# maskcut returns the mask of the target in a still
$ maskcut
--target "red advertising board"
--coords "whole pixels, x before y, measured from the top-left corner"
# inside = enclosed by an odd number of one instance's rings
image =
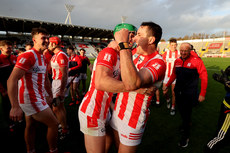
[[[223,43],[211,43],[208,48],[209,49],[220,49],[220,47],[221,47]]]

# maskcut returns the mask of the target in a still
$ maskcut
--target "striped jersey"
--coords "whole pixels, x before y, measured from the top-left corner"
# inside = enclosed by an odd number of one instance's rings
[[[68,68],[68,61],[69,63],[67,55],[65,54],[66,53],[60,50],[59,52],[55,53],[51,59],[52,75],[53,80],[60,80],[62,78],[62,74],[60,70],[60,67],[64,67],[67,66]]]
[[[120,79],[120,59],[118,54],[114,49],[110,48],[106,48],[99,52],[97,59],[94,62],[93,70],[92,72],[90,85],[89,89],[84,98],[82,102],[80,107],[80,111],[95,119],[102,119],[102,120],[106,119],[109,108],[113,93],[102,91],[95,89],[95,70],[97,65],[101,65],[110,68],[113,73],[113,78]]]
[[[180,54],[178,50],[174,51],[168,50],[166,50],[164,54],[162,56],[164,60],[166,63],[166,70],[165,75],[166,77],[170,77],[171,76],[174,64],[174,62],[179,56],[180,58]]]
[[[27,51],[19,56],[16,63],[15,67],[19,68],[25,71],[26,71],[25,75],[19,80],[18,85],[19,90],[18,95],[19,103],[22,104],[28,103],[43,102],[45,106],[46,102],[44,93],[45,89],[45,85],[46,71],[47,64],[45,61],[45,57],[40,53],[33,48],[32,50]]]
[[[122,92],[117,95],[114,111],[118,117],[119,118],[125,122],[129,126],[135,129],[144,127],[150,112],[149,111],[149,107],[152,97],[153,96],[149,96],[132,91],[133,92]],[[133,52],[133,61],[138,71],[141,69],[147,69],[152,76],[152,80],[154,84],[159,85],[161,81],[162,80],[163,80],[166,68],[165,62],[164,62],[162,57],[156,52],[153,53],[149,55],[141,55],[136,53],[136,49],[134,49]]]

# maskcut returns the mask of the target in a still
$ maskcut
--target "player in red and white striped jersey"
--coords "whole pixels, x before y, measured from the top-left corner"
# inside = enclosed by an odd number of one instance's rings
[[[82,101],[82,102],[79,108],[79,112],[80,129],[84,134],[87,153],[96,153],[96,152],[100,153],[105,152],[105,148],[106,142],[105,144],[106,127],[109,109],[113,93],[116,93],[125,90],[123,83],[119,81],[120,77],[120,58],[118,53],[114,48],[107,47],[98,54],[97,58],[94,62],[90,85],[89,89]],[[115,32],[117,27],[120,29],[123,28],[127,28],[131,31],[135,31],[137,29],[133,25],[127,24],[120,24],[115,27]],[[130,33],[130,36],[133,36],[133,33]]]
[[[49,40],[49,50],[53,51],[54,54],[50,61],[51,62],[52,74],[52,80],[53,78],[52,84],[52,88],[53,98],[60,99],[61,103],[56,105],[53,105],[53,110],[61,126],[62,130],[60,137],[60,139],[64,139],[69,132],[66,119],[66,110],[64,104],[64,98],[68,96],[68,93],[65,93],[65,88],[67,84],[68,74],[68,65],[69,63],[67,55],[61,49],[61,41],[59,37],[50,37]]]
[[[145,94],[148,87],[152,86],[153,84],[158,87],[163,79],[165,73],[166,67],[165,63],[163,59],[156,51],[157,45],[161,38],[162,30],[160,26],[152,22],[143,22],[138,30],[137,34],[134,39],[138,47],[132,51],[126,48],[122,48],[122,44],[126,43],[128,39],[128,32],[123,29],[115,34],[115,40],[118,42],[121,49],[120,52],[120,60],[121,74],[122,80],[125,86],[128,91],[140,88],[141,87],[145,87],[146,89],[143,93],[138,93],[134,91],[128,92],[123,92],[119,93],[116,102],[112,117],[110,124],[115,131],[115,138],[120,138],[116,142],[119,146],[119,152],[123,153],[135,152],[137,148],[141,141],[146,124],[149,114],[149,107],[152,96],[147,95]]]
[[[167,83],[172,73],[173,68],[175,60],[180,57],[180,54],[178,50],[177,49],[177,40],[173,38],[169,40],[169,51],[168,48],[162,56],[166,63],[167,68],[166,70],[165,77],[163,82],[163,86]],[[171,109],[170,106],[170,99],[168,93],[164,95],[166,98],[167,104],[167,108],[170,109],[170,113],[171,115],[175,115],[175,95],[174,91],[176,80],[172,83],[171,87],[172,95],[172,100]]]
[[[35,133],[36,129],[35,122],[37,121],[43,123],[48,126],[47,135],[47,139],[50,151],[51,152],[57,152],[57,140],[58,122],[55,116],[47,103],[51,104],[52,100],[52,93],[50,84],[47,73],[47,64],[43,55],[44,50],[48,48],[48,33],[45,29],[39,28],[34,28],[31,33],[33,42],[34,44],[33,49],[22,54],[18,57],[17,62],[7,82],[8,92],[12,107],[10,113],[10,117],[15,121],[22,120],[22,110],[24,111],[26,120],[25,136],[25,140],[27,147],[27,152],[35,152]],[[45,88],[49,95],[48,101],[46,101],[45,94]]]

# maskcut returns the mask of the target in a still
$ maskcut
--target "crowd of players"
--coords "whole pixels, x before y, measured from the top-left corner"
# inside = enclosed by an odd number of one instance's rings
[[[187,43],[182,43],[178,52],[177,47],[177,42],[174,38],[170,40],[169,48],[162,56],[158,53],[157,49],[162,33],[162,29],[158,24],[151,22],[143,22],[138,30],[135,26],[125,23],[117,25],[114,30],[114,40],[106,48],[101,51],[92,66],[89,60],[85,55],[85,50],[80,48],[79,55],[73,46],[68,46],[66,54],[62,49],[62,43],[60,38],[56,37],[49,37],[49,33],[44,28],[34,28],[31,33],[33,44],[26,44],[25,49],[18,50],[18,56],[12,54],[12,43],[4,39],[0,43],[1,56],[0,54],[0,91],[2,95],[3,110],[11,131],[13,131],[14,124],[21,121],[25,118],[26,125],[25,130],[25,140],[28,153],[35,153],[35,127],[36,122],[41,122],[47,126],[47,140],[50,152],[58,152],[58,147],[57,143],[58,139],[63,140],[69,133],[69,129],[66,118],[66,111],[64,103],[65,99],[70,93],[71,99],[70,106],[80,104],[78,115],[80,123],[80,130],[84,135],[86,151],[89,153],[100,153],[107,152],[114,141],[119,153],[131,153],[136,152],[137,148],[140,143],[145,129],[149,114],[149,107],[155,94],[157,98],[156,105],[160,104],[159,97],[159,89],[163,83],[162,89],[167,101],[167,106],[170,110],[170,115],[175,115],[175,103],[182,118],[181,135],[181,139],[178,144],[181,147],[187,147],[190,135],[192,107],[197,103],[205,100],[207,85],[207,71],[201,59],[196,53],[191,44]],[[215,138],[205,146],[205,152],[211,152],[216,151],[217,145],[225,136]],[[92,73],[88,92],[86,91],[87,65]],[[224,84],[228,81],[227,76],[223,82],[223,75],[217,75],[216,80]],[[201,80],[201,92],[198,94],[198,89],[199,77]],[[168,89],[171,85],[172,97],[171,100],[168,95]],[[82,93],[79,92],[79,84],[82,79]],[[115,106],[111,107],[112,100],[116,95]],[[226,133],[230,123],[224,123]],[[227,99],[224,106],[229,106]],[[227,114],[226,119],[229,118]]]

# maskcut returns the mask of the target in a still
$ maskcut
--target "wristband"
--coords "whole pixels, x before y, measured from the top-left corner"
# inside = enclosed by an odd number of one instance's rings
[[[129,45],[130,44],[126,42],[122,42],[118,44],[119,46],[119,50],[128,49],[130,49]]]

